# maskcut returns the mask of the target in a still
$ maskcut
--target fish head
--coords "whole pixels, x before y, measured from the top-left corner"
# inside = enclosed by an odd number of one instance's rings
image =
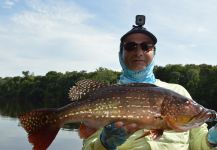
[[[210,117],[210,114],[208,110],[199,104],[192,100],[187,98],[184,98],[180,99],[172,100],[164,106],[164,114],[165,120],[168,126],[174,130],[179,131],[186,131],[192,128],[197,127],[201,125],[207,121]]]

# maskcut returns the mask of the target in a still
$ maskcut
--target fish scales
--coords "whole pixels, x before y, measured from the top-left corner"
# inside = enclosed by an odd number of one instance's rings
[[[101,126],[106,124],[120,119],[124,121],[131,122],[135,122],[143,124],[145,122],[149,122],[150,126],[153,126],[152,120],[156,119],[161,113],[161,105],[164,99],[164,93],[159,90],[155,87],[155,89],[151,89],[154,87],[147,88],[134,86],[136,87],[119,86],[115,85],[117,86],[113,86],[105,87],[101,88],[87,96],[83,99],[77,101],[73,101],[71,105],[70,103],[67,107],[62,109],[66,110],[62,112],[61,116],[67,116],[65,117],[60,117],[66,120],[72,121],[76,118],[84,121],[90,119],[95,120],[95,122],[99,121],[103,123],[99,125]],[[153,90],[157,91],[153,94]],[[74,114],[72,115],[64,115],[66,114]],[[143,119],[142,121],[138,119]]]

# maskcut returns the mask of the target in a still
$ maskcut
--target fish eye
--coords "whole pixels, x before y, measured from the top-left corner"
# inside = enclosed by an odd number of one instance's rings
[[[188,104],[190,103],[188,99],[185,103]]]

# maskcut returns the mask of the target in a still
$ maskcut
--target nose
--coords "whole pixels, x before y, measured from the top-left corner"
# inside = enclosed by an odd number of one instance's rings
[[[135,51],[136,55],[139,56],[143,56],[144,55],[144,51],[142,50],[141,46],[138,46],[136,50]]]

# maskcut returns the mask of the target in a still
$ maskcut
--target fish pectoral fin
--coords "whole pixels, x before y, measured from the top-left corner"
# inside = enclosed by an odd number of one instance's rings
[[[150,135],[154,140],[158,140],[163,134],[163,131],[165,130],[159,129],[152,129],[154,130],[149,130],[151,131],[151,135]]]
[[[151,134],[150,130],[148,131],[144,131],[144,134],[139,137],[134,140],[136,140],[140,139],[146,136]]]
[[[79,134],[80,138],[85,139],[86,139],[98,130],[96,128],[92,128],[88,126],[83,123],[82,123],[79,128]]]
[[[135,139],[137,140],[149,135],[150,135],[153,140],[155,140],[159,139],[162,135],[164,130],[160,129],[151,129],[153,130],[145,131],[144,130],[144,134],[137,138]]]

